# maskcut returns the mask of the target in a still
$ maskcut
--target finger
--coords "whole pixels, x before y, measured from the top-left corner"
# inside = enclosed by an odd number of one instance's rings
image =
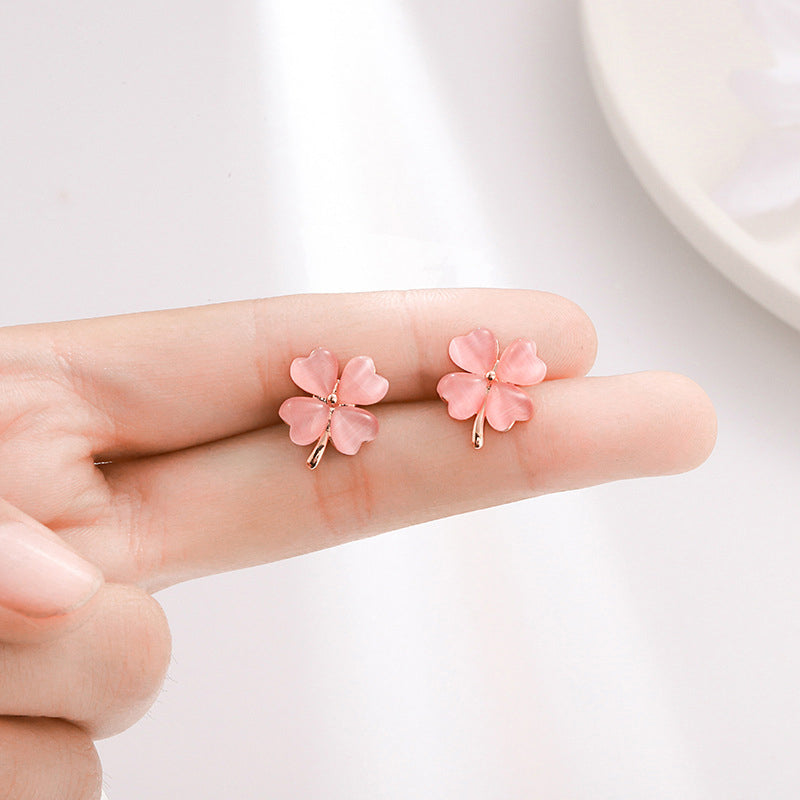
[[[395,404],[379,409],[381,430],[377,439],[351,458],[331,451],[313,473],[304,466],[308,450],[290,443],[285,427],[276,427],[190,450],[108,467],[107,478],[123,504],[133,502],[136,509],[122,514],[133,521],[127,539],[136,543],[137,559],[123,561],[105,536],[92,543],[92,555],[109,570],[154,587],[199,575],[289,557],[386,530],[535,495],[631,477],[678,472],[697,466],[709,453],[715,437],[715,415],[706,395],[689,379],[665,373],[645,373],[627,376],[552,381],[533,388],[534,418],[501,435],[488,429],[483,450],[471,449],[471,424],[450,419],[442,402]]]
[[[85,606],[103,584],[103,575],[97,567],[80,557],[58,536],[5,501],[0,500],[0,641],[32,641],[51,638],[79,625],[88,610]]]
[[[53,369],[71,384],[88,404],[92,416],[87,428],[97,455],[109,458],[170,451],[276,423],[279,403],[296,390],[289,377],[289,362],[322,344],[336,354],[341,363],[356,355],[371,355],[380,373],[390,379],[389,402],[434,397],[437,378],[452,368],[447,352],[449,339],[479,325],[492,328],[503,344],[522,335],[535,339],[552,379],[585,374],[593,362],[596,346],[594,330],[586,315],[572,303],[549,293],[504,290],[427,291],[295,296],[47,325],[8,329],[8,334],[30,347],[39,365],[42,352],[55,352]],[[16,360],[28,366],[32,358],[22,356]]]
[[[90,737],[85,732],[63,720],[42,718],[6,718],[0,718],[0,796],[9,800],[40,800],[44,798],[57,798],[61,800],[100,800],[102,788],[102,772],[99,758]]]
[[[52,641],[33,644],[7,644],[0,646],[0,715],[59,717],[71,721],[95,738],[108,736],[126,729],[143,715],[153,702],[163,682],[170,656],[170,633],[159,604],[141,589],[108,583],[99,592],[94,613],[77,629]]]

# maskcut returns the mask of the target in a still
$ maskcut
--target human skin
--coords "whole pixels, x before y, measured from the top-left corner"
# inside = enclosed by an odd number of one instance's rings
[[[21,800],[43,797],[89,800],[100,796],[101,769],[92,740],[123,731],[145,713],[160,689],[170,657],[170,629],[152,592],[186,579],[286,558],[423,521],[529,497],[621,479],[682,472],[701,464],[713,448],[717,429],[713,407],[704,392],[687,377],[660,372],[587,379],[597,349],[594,328],[585,313],[568,300],[540,292],[473,289],[286,297],[89,320],[0,329],[0,782],[0,796]],[[289,363],[321,344],[344,361],[368,354],[391,384],[384,402],[371,408],[381,421],[378,438],[352,457],[330,450],[314,472],[304,465],[309,449],[294,446],[276,412],[284,398],[300,393],[289,378]],[[449,340],[480,325],[493,330],[502,346],[519,337],[533,338],[548,369],[546,381],[527,390],[534,402],[534,418],[502,434],[489,430],[481,452],[471,449],[469,423],[453,421],[435,391],[438,378],[455,369],[447,354]]]

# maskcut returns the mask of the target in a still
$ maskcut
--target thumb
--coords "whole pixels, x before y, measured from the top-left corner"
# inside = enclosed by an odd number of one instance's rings
[[[34,641],[50,638],[76,626],[85,616],[83,609],[103,583],[103,576],[99,569],[79,556],[57,535],[4,500],[0,499],[0,641]]]

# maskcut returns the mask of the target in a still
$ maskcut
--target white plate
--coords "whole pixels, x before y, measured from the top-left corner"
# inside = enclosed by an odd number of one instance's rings
[[[739,287],[784,320],[800,330],[800,203],[796,202],[756,215],[735,219],[720,199],[725,186],[737,181],[741,202],[743,176],[749,151],[776,130],[758,109],[732,88],[743,70],[764,78],[776,59],[775,40],[787,26],[774,25],[772,41],[755,21],[755,14],[800,15],[800,0],[582,0],[585,48],[596,91],[613,133],[635,173],[664,213],[702,254]],[[800,151],[794,161],[769,166],[786,188],[787,177],[800,191]],[[767,180],[753,180],[753,196],[766,192]],[[800,125],[782,130],[800,134]]]

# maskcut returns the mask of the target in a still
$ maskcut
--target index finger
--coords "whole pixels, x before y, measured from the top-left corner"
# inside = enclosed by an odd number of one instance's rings
[[[13,344],[53,354],[52,369],[60,371],[92,413],[93,424],[88,432],[96,456],[113,458],[162,453],[220,439],[276,423],[280,402],[297,390],[288,375],[289,362],[321,345],[335,353],[341,363],[356,355],[371,355],[379,373],[390,379],[389,402],[417,400],[435,396],[436,381],[453,367],[446,352],[449,340],[489,321],[502,346],[518,336],[535,339],[550,378],[579,377],[590,369],[596,350],[595,330],[585,313],[573,303],[550,293],[522,290],[467,289],[290,296],[8,329],[6,333],[19,338]]]

